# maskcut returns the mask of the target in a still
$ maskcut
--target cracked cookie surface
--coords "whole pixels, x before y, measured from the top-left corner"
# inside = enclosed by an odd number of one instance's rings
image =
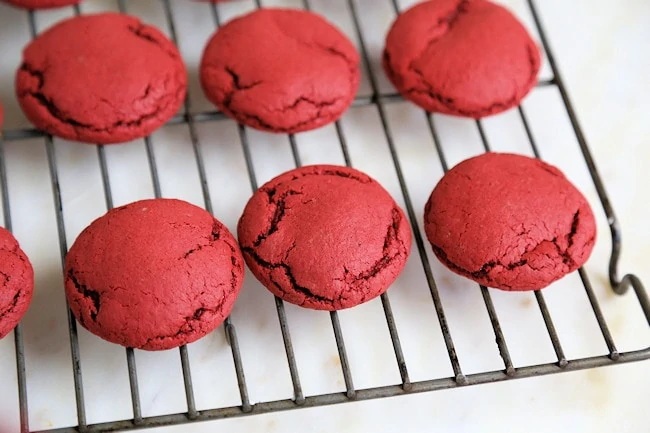
[[[540,65],[540,51],[522,24],[507,9],[485,0],[429,0],[412,7],[399,16],[392,26],[387,36],[383,59],[384,70],[393,84],[403,96],[428,111],[473,118],[479,118],[501,112],[517,105],[536,83]]]
[[[596,225],[592,210],[584,197],[558,169],[542,161],[520,155],[497,153],[488,153],[463,161],[445,174],[433,191],[425,209],[425,228],[427,236],[438,259],[451,270],[486,286],[512,291],[533,290],[541,289],[583,265],[591,254],[596,238]]]
[[[407,218],[385,189],[370,177],[354,169],[338,166],[318,165],[299,168],[280,175],[260,188],[249,201],[238,224],[238,237],[247,264],[258,280],[274,294],[288,302],[308,308],[323,310],[336,310],[353,307],[381,295],[395,280],[404,268],[411,249],[411,231]]]
[[[187,84],[187,74],[178,50],[158,29],[144,24],[134,17],[116,13],[105,13],[93,15],[83,15],[62,21],[40,35],[27,46],[23,53],[23,62],[16,75],[16,90],[19,102],[28,119],[38,128],[56,136],[71,140],[101,144],[121,143],[149,135],[177,113],[185,97]]]
[[[4,2],[12,5],[18,7],[32,10],[37,9],[45,9],[61,7],[80,3],[82,0],[1,0]]]
[[[280,133],[293,133],[314,129],[334,121],[340,117],[353,101],[360,81],[359,56],[354,46],[345,35],[318,15],[302,10],[263,8],[229,22],[219,29],[208,43],[203,54],[200,71],[202,86],[209,100],[225,113],[243,124],[262,130]]]
[[[26,312],[32,299],[34,286],[34,275],[32,266],[24,252],[20,248],[18,243],[11,233],[0,227],[0,339],[4,337],[16,327]]]
[[[81,233],[66,257],[65,272],[65,289],[70,308],[82,326],[101,338],[124,346],[149,350],[165,350],[195,341],[212,331],[223,322],[232,309],[243,281],[243,259],[236,241],[228,229],[203,209],[179,200],[155,199],[140,201],[114,209],[95,221]]]

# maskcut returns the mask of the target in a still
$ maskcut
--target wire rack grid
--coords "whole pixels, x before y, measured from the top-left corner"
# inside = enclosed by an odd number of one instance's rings
[[[381,303],[401,383],[385,386],[356,388],[338,312],[330,312],[330,320],[346,391],[307,396],[302,385],[284,303],[278,298],[274,299],[293,390],[293,398],[253,403],[249,394],[237,332],[231,318],[226,319],[224,329],[231,351],[241,404],[204,410],[197,409],[187,346],[179,349],[187,408],[187,412],[145,417],[142,408],[134,349],[126,349],[129,382],[133,418],[92,424],[87,421],[77,323],[68,310],[68,322],[77,419],[77,425],[47,431],[62,432],[108,432],[202,421],[371,399],[571,371],[650,359],[650,348],[624,352],[618,350],[586,272],[582,268],[578,272],[595,319],[608,350],[604,355],[570,359],[565,352],[543,293],[536,290],[534,296],[556,356],[555,362],[519,367],[514,364],[490,291],[481,285],[480,291],[503,365],[500,369],[467,374],[462,369],[421,230],[414,230],[417,259],[424,274],[453,375],[429,380],[411,380],[389,294],[381,295]],[[553,75],[550,79],[540,81],[536,87],[554,87],[558,90],[611,229],[612,243],[609,272],[611,286],[616,293],[623,294],[632,286],[646,320],[650,324],[650,302],[641,282],[634,274],[619,278],[617,268],[620,252],[620,228],[571,104],[533,0],[526,0]],[[370,96],[358,96],[353,106],[370,106],[376,108],[409,219],[413,227],[419,227],[418,220],[389,120],[388,106],[403,99],[397,94],[382,92],[371,63],[357,2],[347,0],[357,44],[361,53],[371,92]],[[6,228],[12,230],[12,215],[3,142],[12,142],[38,137],[44,139],[51,186],[55,208],[61,259],[65,257],[68,245],[55,147],[53,138],[33,129],[6,130],[0,141],[0,189]],[[216,111],[192,112],[192,101],[187,97],[184,113],[172,118],[170,125],[187,125],[199,176],[204,207],[213,213],[212,191],[196,124],[224,120],[226,116]],[[21,432],[31,432],[27,392],[27,378],[22,326],[14,331]],[[251,191],[259,187],[249,144],[249,129],[239,125],[237,130],[248,173]],[[100,145],[97,150],[106,207],[113,208],[113,197],[105,147]],[[155,197],[162,197],[161,184],[152,136],[144,140]],[[448,165],[434,114],[423,113],[442,168],[446,172]],[[540,158],[540,152],[525,109],[519,105],[517,112],[534,155]],[[176,18],[169,0],[161,0],[171,39],[178,42]],[[345,163],[351,167],[352,161],[344,128],[338,120],[334,126]],[[484,152],[492,150],[483,122],[479,120],[476,125]],[[303,165],[295,135],[288,138],[295,166]],[[31,38],[37,35],[36,14],[27,12]],[[217,27],[222,23],[218,5],[207,5]],[[127,2],[118,0],[119,11],[128,12]],[[392,0],[393,11],[398,14],[400,9],[396,0]],[[302,7],[310,9],[309,0],[302,0]],[[261,7],[260,0],[255,0],[255,6]],[[77,5],[75,14],[82,13]]]

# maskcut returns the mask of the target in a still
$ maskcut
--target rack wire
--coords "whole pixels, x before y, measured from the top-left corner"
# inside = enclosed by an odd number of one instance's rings
[[[229,317],[225,322],[225,334],[231,349],[241,401],[240,405],[203,410],[197,410],[187,347],[179,348],[188,411],[183,413],[146,417],[142,413],[137,371],[133,349],[126,349],[126,356],[133,414],[132,419],[90,425],[87,421],[76,320],[68,309],[68,321],[77,414],[77,427],[47,430],[53,432],[109,432],[227,418],[423,392],[565,372],[650,359],[650,347],[624,353],[618,350],[586,272],[582,268],[578,272],[608,351],[604,355],[574,359],[567,359],[542,291],[535,291],[535,298],[557,358],[555,362],[517,368],[513,363],[490,292],[482,285],[480,289],[503,363],[503,369],[467,374],[462,371],[423,237],[419,230],[414,230],[415,242],[454,376],[422,381],[411,381],[388,293],[381,295],[381,302],[401,379],[401,384],[360,389],[354,386],[343,333],[337,312],[330,312],[330,318],[345,384],[345,392],[306,396],[303,391],[283,301],[276,297],[275,303],[295,398],[251,404],[236,329]],[[610,226],[612,242],[609,270],[610,283],[616,294],[623,294],[633,287],[646,320],[650,326],[650,301],[642,283],[634,274],[628,274],[619,279],[618,270],[621,244],[620,227],[572,106],[538,13],[534,0],[526,0],[553,73],[553,78],[539,81],[537,87],[556,87],[560,94],[576,138]],[[357,97],[353,106],[372,106],[376,108],[387,141],[409,220],[413,227],[418,227],[416,215],[388,119],[386,105],[403,100],[399,95],[380,92],[377,79],[370,67],[370,60],[356,0],[347,0],[372,93],[369,97]],[[55,209],[61,259],[65,258],[67,247],[59,174],[52,137],[34,129],[7,130],[0,138],[0,187],[6,228],[11,231],[12,223],[3,142],[23,140],[36,137],[44,138]],[[171,119],[169,125],[187,125],[199,176],[204,205],[209,212],[213,212],[207,171],[197,130],[197,123],[227,119],[222,113],[214,111],[194,113],[189,95],[184,104],[184,113]],[[21,433],[31,432],[29,424],[25,361],[22,326],[18,326],[14,332],[17,370]],[[252,192],[258,185],[252,160],[247,129],[239,124],[238,131]],[[151,137],[146,137],[145,146],[155,197],[161,197],[160,176]],[[114,207],[104,146],[98,145],[97,150],[107,209]],[[449,169],[433,114],[423,112],[443,171]],[[540,159],[540,151],[523,105],[517,111],[534,155]],[[176,22],[169,0],[161,0],[172,41],[177,42]],[[348,166],[352,165],[347,139],[338,120],[335,128],[345,162]],[[294,135],[288,136],[295,166],[302,165],[300,153]],[[484,150],[492,150],[481,120],[475,122]],[[31,38],[37,35],[34,12],[27,12]],[[211,4],[210,8],[216,27],[222,22],[217,5]],[[118,0],[120,12],[128,12],[126,2]],[[398,0],[391,0],[395,13],[399,13]],[[304,9],[310,9],[309,0],[301,0]],[[75,6],[75,14],[81,14],[79,6]],[[261,7],[260,0],[255,0],[256,7]]]

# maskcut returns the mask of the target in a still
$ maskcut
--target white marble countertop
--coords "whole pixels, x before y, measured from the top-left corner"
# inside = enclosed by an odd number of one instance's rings
[[[637,0],[537,0],[540,11],[573,102],[624,232],[621,273],[633,271],[650,286],[650,190],[647,186],[650,157],[650,3]],[[464,432],[648,431],[645,409],[650,401],[649,362],[386,399],[153,430],[157,432],[332,432],[455,431]],[[5,143],[14,231],[37,269],[36,297],[24,323],[30,429],[37,430],[77,424],[54,206],[44,142],[40,139]],[[586,268],[620,351],[650,346],[650,332],[634,296],[614,297],[606,286],[610,241],[606,222],[555,89],[538,89],[524,102],[544,158],[561,167],[584,191],[598,214],[600,239]],[[238,332],[252,403],[292,397],[292,389],[272,298],[250,276],[232,316]],[[450,376],[451,370],[417,253],[415,249],[406,271],[389,292],[412,381]],[[503,368],[478,287],[451,274],[432,261],[461,364],[466,374]],[[88,423],[132,418],[124,349],[104,342],[80,329],[79,341]],[[233,228],[250,191],[241,150],[233,122],[201,122],[199,130],[217,217]],[[379,300],[340,314],[355,384],[359,388],[399,383],[399,377]],[[103,187],[94,147],[55,140],[68,245],[91,220],[105,212]],[[345,390],[328,315],[286,307],[303,386],[307,395]],[[441,172],[421,111],[404,102],[388,106],[398,151],[417,214]],[[544,291],[568,358],[602,355],[607,351],[577,275],[572,275]],[[516,367],[554,361],[554,354],[532,294],[509,294],[491,291]],[[221,329],[188,348],[198,410],[240,404],[230,351]],[[186,411],[178,351],[157,353],[135,352],[144,416]],[[401,195],[375,109],[361,106],[348,112],[343,121],[354,165],[378,178],[397,198]],[[200,185],[185,125],[164,128],[153,137],[163,195],[201,203]],[[27,126],[13,95],[13,73],[19,63],[20,48],[29,40],[26,14],[0,4],[0,97],[6,108],[6,129]],[[153,195],[143,142],[106,148],[115,205]],[[197,86],[196,68],[203,42],[214,28],[206,5],[180,0],[173,0],[181,47],[192,77],[191,89],[196,111],[210,109]],[[250,132],[251,148],[259,183],[293,166],[286,137]],[[0,341],[0,421],[9,432],[17,431],[18,405],[13,338]],[[481,150],[473,122],[436,116],[448,161],[453,164]],[[484,121],[493,149],[531,153],[516,114],[508,113]],[[304,163],[322,162],[343,163],[332,127],[298,136],[298,146]],[[389,0],[358,0],[372,57],[377,58],[385,30],[392,17]],[[352,26],[342,0],[311,0],[315,7],[352,35]],[[129,11],[164,28],[165,19],[158,2],[128,1]],[[39,29],[71,13],[71,9],[37,14]],[[224,19],[253,7],[251,1],[220,7]],[[518,12],[526,24],[532,24],[523,0],[502,1]],[[87,1],[83,11],[115,9],[115,1]],[[264,5],[295,4],[299,1],[263,1]],[[391,89],[380,73],[380,88]],[[366,78],[360,92],[370,91]],[[546,66],[542,78],[551,74]]]

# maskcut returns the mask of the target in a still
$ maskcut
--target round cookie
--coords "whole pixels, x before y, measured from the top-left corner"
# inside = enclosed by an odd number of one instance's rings
[[[23,63],[16,75],[16,89],[19,102],[27,117],[36,127],[56,136],[71,140],[102,144],[120,143],[149,135],[176,114],[184,99],[187,85],[187,74],[178,50],[159,30],[144,24],[134,17],[116,13],[79,16],[62,21],[39,36],[26,47],[23,54]]]
[[[45,9],[62,7],[77,4],[81,2],[81,0],[1,0],[4,2],[12,5],[18,7],[32,10],[41,9]]]
[[[353,307],[381,295],[395,280],[405,266],[411,247],[411,230],[405,215],[385,189],[370,177],[354,169],[336,166],[316,165],[296,169],[283,174],[265,184],[250,199],[238,224],[238,236],[246,262],[253,273],[272,293],[286,301],[308,308],[322,310],[336,310]]]
[[[232,309],[243,281],[243,260],[236,241],[227,228],[203,209],[182,201],[167,199],[142,200],[114,209],[95,221],[81,233],[66,257],[65,270],[65,291],[71,310],[82,326],[103,339],[128,347],[150,350],[165,350],[192,342],[208,334],[223,322]]]
[[[20,248],[18,243],[11,233],[0,227],[0,340],[16,327],[28,309],[33,295],[34,283],[34,275],[32,266],[27,257]]]
[[[425,209],[425,230],[434,252],[441,262],[451,270],[484,285],[510,291],[537,290],[545,287],[584,264],[592,251],[596,236],[596,224],[591,208],[584,197],[558,169],[540,160],[519,155],[500,153],[486,153],[460,163],[445,174],[433,191]]]
[[[403,96],[428,111],[473,118],[479,118],[501,112],[517,105],[536,83],[540,65],[540,54],[536,45],[521,23],[505,8],[485,0],[431,0],[420,3],[401,14],[393,24],[387,36],[382,65],[392,83]]]
[[[229,22],[216,32],[206,46],[200,68],[201,82],[206,95],[223,112],[241,123],[257,129],[279,133],[293,133],[314,129],[334,121],[340,117],[353,101],[360,81],[359,56],[355,48],[348,38],[337,29],[318,15],[304,10],[276,9],[260,9]]]

